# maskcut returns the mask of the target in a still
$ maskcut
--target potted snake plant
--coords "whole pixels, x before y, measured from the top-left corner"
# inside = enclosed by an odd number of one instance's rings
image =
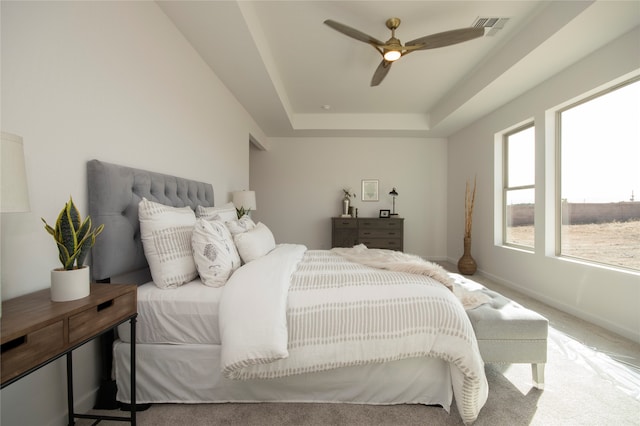
[[[97,237],[104,230],[104,224],[92,229],[92,222],[88,215],[83,221],[80,214],[71,197],[58,216],[55,224],[55,228],[51,226],[42,218],[46,231],[53,237],[59,252],[59,257],[62,267],[51,270],[51,300],[56,301],[66,301],[78,299],[88,296],[90,292],[90,280],[89,267],[83,264]]]

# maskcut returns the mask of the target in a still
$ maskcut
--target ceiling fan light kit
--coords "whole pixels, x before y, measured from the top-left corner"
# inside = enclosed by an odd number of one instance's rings
[[[426,36],[410,41],[403,45],[400,40],[395,37],[395,31],[401,23],[400,18],[391,18],[386,21],[386,26],[392,33],[390,39],[384,42],[351,27],[332,20],[325,20],[324,23],[335,30],[354,39],[370,44],[377,51],[382,55],[383,59],[375,71],[371,81],[371,86],[378,86],[386,76],[390,69],[393,62],[399,59],[403,56],[414,51],[443,47],[467,41],[483,36],[485,32],[484,27],[474,27],[457,29],[434,34]]]

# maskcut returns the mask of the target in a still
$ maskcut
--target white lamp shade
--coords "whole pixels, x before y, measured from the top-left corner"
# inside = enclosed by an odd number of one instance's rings
[[[1,176],[0,211],[4,213],[17,212],[26,212],[30,211],[30,207],[27,184],[22,137],[4,132],[1,132],[1,151],[0,155],[1,165]]]
[[[233,193],[233,204],[237,209],[244,208],[244,210],[249,211],[249,210],[254,211],[256,210],[256,204],[255,191],[237,191]]]

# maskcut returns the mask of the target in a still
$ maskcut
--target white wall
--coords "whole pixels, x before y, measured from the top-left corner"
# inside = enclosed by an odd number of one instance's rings
[[[277,242],[301,243],[312,249],[327,249],[331,247],[331,218],[341,215],[343,193],[342,188],[347,187],[357,194],[354,203],[360,217],[378,217],[380,209],[392,209],[392,199],[388,194],[394,186],[397,190],[396,211],[405,219],[404,250],[433,260],[445,259],[446,255],[446,170],[447,156],[446,139],[345,138],[270,138],[271,148],[267,151],[250,150],[250,188],[256,191],[257,209],[253,215],[254,219],[262,221],[273,230]],[[361,179],[379,179],[379,202],[361,202]]]
[[[32,212],[24,214],[2,214],[2,300],[49,287],[49,271],[57,266],[57,250],[49,235],[43,229],[40,216],[51,223],[71,194],[83,215],[87,213],[86,161],[95,158],[121,164],[213,183],[217,203],[229,201],[231,190],[249,186],[249,133],[259,139],[265,136],[154,2],[3,2],[1,6],[2,130],[23,136]],[[1,424],[6,425],[66,424],[65,361],[58,361],[1,391]],[[82,410],[91,407],[97,383],[97,345],[89,345],[75,352],[76,395]]]
[[[561,259],[544,253],[553,253],[553,240],[549,238],[545,240],[545,232],[551,238],[553,227],[550,216],[545,216],[545,206],[552,209],[554,163],[544,161],[553,157],[553,131],[546,131],[547,119],[545,112],[576,97],[640,69],[640,28],[635,30],[606,46],[525,94],[449,138],[448,199],[448,257],[451,262],[457,262],[462,253],[465,178],[470,174],[477,174],[478,184],[473,222],[472,253],[482,273],[561,309],[612,330],[636,341],[640,341],[640,274],[593,266]],[[534,253],[505,248],[494,244],[494,172],[500,173],[500,161],[494,162],[494,135],[516,124],[534,118],[536,123],[536,245]]]

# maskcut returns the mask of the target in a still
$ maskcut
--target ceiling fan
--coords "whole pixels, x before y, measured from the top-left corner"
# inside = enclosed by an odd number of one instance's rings
[[[335,30],[355,39],[369,44],[384,57],[375,71],[371,81],[371,86],[376,86],[380,84],[390,70],[392,63],[401,57],[414,51],[443,47],[471,40],[480,37],[484,35],[484,28],[480,27],[473,27],[457,29],[433,34],[416,39],[408,42],[403,46],[400,41],[395,36],[395,30],[399,27],[401,20],[398,18],[391,18],[386,21],[386,25],[391,31],[391,38],[385,42],[379,40],[360,31],[348,26],[332,20],[325,20],[324,23]]]

